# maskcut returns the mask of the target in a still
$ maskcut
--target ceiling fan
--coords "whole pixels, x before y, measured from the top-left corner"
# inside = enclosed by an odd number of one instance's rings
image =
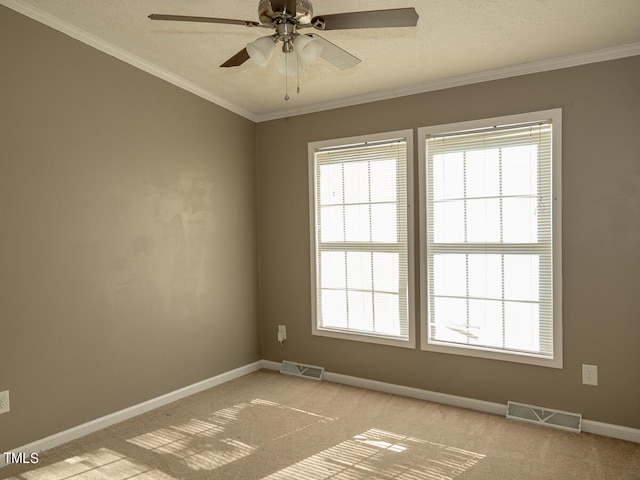
[[[285,54],[296,53],[295,57],[298,62],[297,73],[301,65],[309,65],[320,57],[343,70],[350,68],[360,63],[359,59],[341,48],[316,34],[302,34],[297,31],[312,27],[319,31],[349,29],[403,27],[412,27],[417,25],[418,15],[414,8],[403,8],[343,13],[314,16],[312,3],[308,0],[259,0],[258,11],[260,23],[255,21],[208,17],[156,14],[148,15],[151,20],[215,23],[272,29],[275,33],[257,39],[223,63],[220,67],[238,67],[251,58],[257,64],[261,66],[267,65],[278,42],[282,42],[282,50]]]

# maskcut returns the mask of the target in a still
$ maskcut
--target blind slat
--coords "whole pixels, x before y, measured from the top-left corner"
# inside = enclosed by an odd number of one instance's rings
[[[409,339],[408,268],[407,149],[406,139],[330,147],[314,150],[316,283],[316,321],[318,328],[330,331],[403,340]]]
[[[509,126],[463,132],[453,132],[426,138],[426,239],[428,286],[428,336],[430,341],[445,344],[472,345],[490,350],[533,353],[544,357],[553,356],[553,284],[551,124],[547,122],[536,122],[525,125]]]

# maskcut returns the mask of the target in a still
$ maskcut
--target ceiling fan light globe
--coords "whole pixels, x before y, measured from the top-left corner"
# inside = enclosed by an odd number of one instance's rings
[[[275,43],[273,38],[269,36],[265,37],[262,37],[246,45],[247,52],[252,60],[259,66],[263,67],[267,65],[275,50]]]
[[[322,52],[322,43],[306,35],[300,35],[294,39],[294,47],[300,61],[304,65],[309,65],[315,62],[320,56]]]

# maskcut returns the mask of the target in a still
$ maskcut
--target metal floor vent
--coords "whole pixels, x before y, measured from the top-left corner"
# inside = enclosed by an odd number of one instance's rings
[[[290,375],[302,377],[317,380],[322,380],[324,373],[324,368],[315,366],[306,365],[288,361],[283,361],[281,366],[280,373]]]
[[[507,418],[509,419],[527,422],[575,432],[581,432],[581,424],[582,418],[581,414],[572,413],[534,406],[508,401]]]

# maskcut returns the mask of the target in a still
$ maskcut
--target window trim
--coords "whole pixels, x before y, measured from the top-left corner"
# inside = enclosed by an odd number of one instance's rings
[[[419,220],[418,224],[420,244],[419,250],[420,264],[420,349],[426,351],[475,357],[563,369],[562,284],[562,206],[561,202],[562,170],[562,110],[558,108],[548,110],[438,125],[418,128],[418,150]],[[428,338],[428,310],[429,306],[428,293],[427,221],[426,203],[427,199],[426,176],[426,136],[430,135],[485,128],[498,125],[508,125],[539,121],[550,120],[552,127],[552,142],[551,147],[552,163],[551,168],[552,176],[551,193],[553,201],[552,218],[552,264],[553,298],[552,308],[553,314],[553,355],[551,359],[545,356],[525,353],[511,352],[483,347],[430,342]]]
[[[317,336],[415,349],[416,345],[416,322],[415,308],[416,304],[415,289],[415,266],[416,252],[414,239],[415,235],[414,214],[414,129],[407,129],[388,132],[311,142],[308,143],[308,170],[309,204],[310,250],[311,312],[312,335]],[[357,332],[344,332],[328,329],[319,328],[317,324],[317,277],[316,264],[317,260],[316,227],[316,211],[315,152],[319,149],[334,147],[342,147],[360,143],[386,141],[400,138],[404,138],[406,142],[406,167],[407,183],[406,187],[407,201],[407,271],[408,307],[407,318],[408,340],[403,340],[395,337]]]

